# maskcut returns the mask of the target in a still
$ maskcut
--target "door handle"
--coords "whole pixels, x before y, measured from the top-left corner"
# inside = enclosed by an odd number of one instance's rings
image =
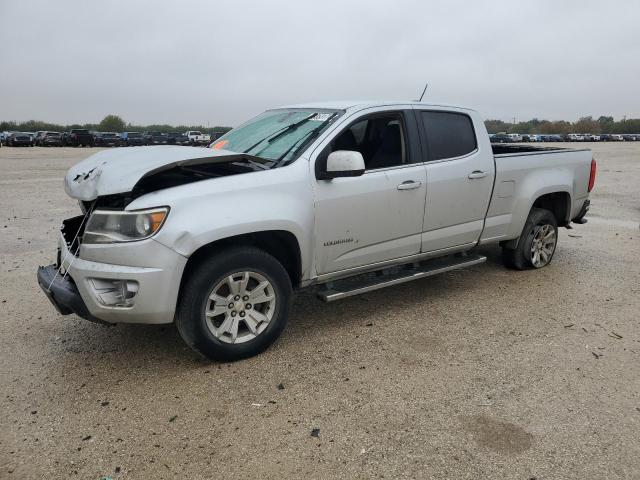
[[[469,174],[468,177],[470,179],[476,179],[483,178],[487,176],[487,172],[478,170],[475,170]]]
[[[399,190],[410,190],[419,188],[422,184],[422,182],[420,181],[407,180],[398,185],[397,188]]]

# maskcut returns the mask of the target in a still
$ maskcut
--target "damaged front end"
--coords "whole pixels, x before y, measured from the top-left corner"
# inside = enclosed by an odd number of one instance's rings
[[[147,193],[163,189],[214,178],[253,172],[269,168],[267,160],[246,154],[239,154],[227,151],[177,146],[168,146],[111,150],[100,152],[79,163],[70,169],[65,178],[65,189],[68,195],[85,203],[99,199],[99,208],[123,208],[134,199]]]
[[[173,319],[182,270],[186,264],[186,258],[175,251],[150,239],[162,226],[170,211],[168,206],[131,210],[127,210],[128,205],[136,199],[152,192],[209,179],[265,170],[264,161],[240,154],[187,147],[155,147],[150,149],[123,149],[127,154],[116,151],[101,152],[72,167],[65,178],[65,189],[70,196],[78,200],[82,214],[64,220],[61,227],[56,264],[38,268],[37,277],[41,287],[60,314],[67,315],[73,313],[88,320],[105,323],[125,322],[130,323],[170,323]]]

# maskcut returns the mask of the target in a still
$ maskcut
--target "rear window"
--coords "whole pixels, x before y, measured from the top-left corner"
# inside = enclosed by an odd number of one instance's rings
[[[89,134],[89,131],[85,129],[74,129],[70,131],[73,133],[80,134]]]
[[[471,118],[464,114],[448,112],[422,111],[422,117],[423,123],[426,133],[430,160],[438,160],[462,156],[473,152],[477,147],[477,143]]]

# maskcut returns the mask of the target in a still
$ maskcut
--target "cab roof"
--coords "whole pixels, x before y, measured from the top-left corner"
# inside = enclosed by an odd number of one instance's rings
[[[283,106],[277,108],[296,108],[319,109],[348,110],[359,110],[374,107],[400,105],[412,105],[426,107],[445,108],[455,110],[463,110],[472,111],[472,109],[457,106],[440,104],[433,104],[415,101],[387,100],[368,101],[362,100],[340,100],[334,101],[315,102]]]

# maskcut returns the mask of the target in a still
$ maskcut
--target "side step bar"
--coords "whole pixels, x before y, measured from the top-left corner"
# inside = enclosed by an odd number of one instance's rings
[[[473,254],[460,257],[446,257],[430,261],[423,265],[396,270],[392,273],[385,273],[377,272],[376,277],[369,274],[328,283],[326,289],[320,290],[317,295],[323,301],[330,302],[379,289],[412,281],[446,272],[479,264],[484,262],[488,259],[482,255]]]

